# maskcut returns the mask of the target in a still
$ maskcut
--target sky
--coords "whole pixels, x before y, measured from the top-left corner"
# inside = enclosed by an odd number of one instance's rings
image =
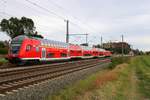
[[[88,33],[88,42],[91,44],[96,44],[100,43],[101,35],[103,38],[103,42],[110,42],[121,41],[121,35],[124,35],[124,41],[125,41],[132,45],[133,48],[137,48],[145,51],[150,50],[150,13],[150,0],[0,0],[0,21],[4,18],[9,19],[11,16],[20,18],[23,16],[33,19],[35,23],[36,30],[47,39],[57,40],[61,41],[65,41],[66,29],[66,21],[63,20],[69,20],[69,34],[83,34]],[[85,35],[80,35],[78,36],[70,36],[70,42],[76,44],[85,43]],[[10,38],[4,33],[0,32],[0,40],[7,40]]]

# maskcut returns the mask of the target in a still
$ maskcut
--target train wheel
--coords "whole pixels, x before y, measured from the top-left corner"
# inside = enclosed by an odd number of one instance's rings
[[[17,65],[22,66],[26,64],[26,61],[23,61],[21,60],[17,62]]]

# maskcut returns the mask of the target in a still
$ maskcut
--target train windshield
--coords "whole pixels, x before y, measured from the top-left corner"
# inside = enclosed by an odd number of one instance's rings
[[[12,45],[11,48],[11,53],[14,54],[18,54],[20,47],[20,45]]]
[[[11,44],[11,48],[10,49],[12,54],[18,54],[18,53],[20,49],[20,47],[24,39],[28,37],[27,36],[21,35],[19,36],[18,36],[12,39]]]
[[[11,44],[21,44],[26,37],[27,39],[27,36],[21,35],[19,36],[18,36],[14,38],[13,39],[11,42]]]

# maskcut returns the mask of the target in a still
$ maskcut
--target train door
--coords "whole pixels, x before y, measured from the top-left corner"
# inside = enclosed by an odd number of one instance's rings
[[[46,57],[46,49],[44,48],[42,48],[42,54],[41,58],[44,60]]]

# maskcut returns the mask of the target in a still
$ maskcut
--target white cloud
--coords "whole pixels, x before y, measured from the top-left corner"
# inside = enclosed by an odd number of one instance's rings
[[[149,5],[150,1],[148,0],[124,0],[126,1],[118,0],[56,0],[29,0],[33,2],[34,2],[47,9],[50,11],[52,11],[60,16],[64,17],[62,18],[67,18],[72,22],[79,25],[75,25],[70,23],[70,33],[89,33],[89,39],[90,43],[99,43],[100,39],[101,34],[102,35],[105,41],[114,40],[120,40],[120,34],[124,34],[127,41],[132,44],[137,48],[145,50],[150,50],[149,44],[150,44],[149,38],[150,28],[149,29],[150,23],[150,7]],[[45,37],[49,39],[65,41],[66,24],[64,20],[60,19],[54,15],[36,7],[30,4],[24,0],[13,0],[15,1],[8,0],[5,7],[5,12],[9,13],[10,14],[18,16],[16,17],[26,16],[32,18],[35,22],[38,31]],[[84,42],[85,38],[83,37],[77,36],[79,37],[71,37],[71,42],[75,41],[74,43]],[[1,10],[3,11],[4,7],[3,5]],[[1,33],[0,36],[4,36]],[[76,18],[72,17],[75,16]],[[95,37],[97,38],[92,38]]]
[[[10,37],[7,35],[5,34],[7,33],[1,32],[0,33],[0,41],[10,40]]]

